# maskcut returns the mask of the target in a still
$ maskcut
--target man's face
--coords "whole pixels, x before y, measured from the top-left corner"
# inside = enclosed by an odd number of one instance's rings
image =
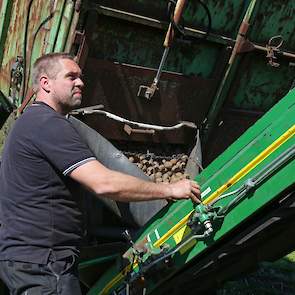
[[[60,107],[66,113],[73,109],[80,106],[82,98],[82,88],[85,86],[81,78],[81,70],[77,63],[70,59],[60,59],[58,67],[57,65],[58,70],[55,78],[50,79],[51,89],[51,96],[54,100]]]

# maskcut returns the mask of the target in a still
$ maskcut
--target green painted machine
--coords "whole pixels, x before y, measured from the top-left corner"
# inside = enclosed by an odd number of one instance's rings
[[[132,157],[138,152],[148,160],[178,159],[178,154],[189,156],[190,175],[201,184],[203,203],[197,206],[188,201],[162,205],[104,203],[98,201],[84,191],[79,192],[83,201],[86,234],[79,269],[84,294],[154,294],[205,294],[215,289],[225,281],[252,270],[259,262],[277,259],[295,249],[295,243],[291,237],[295,234],[295,204],[294,188],[295,176],[294,145],[295,97],[294,84],[295,70],[294,1],[270,0],[261,1],[253,0],[184,0],[172,1],[126,0],[122,1],[108,0],[1,0],[0,8],[0,149],[12,124],[34,98],[31,86],[30,74],[33,62],[44,53],[66,51],[76,55],[84,74],[85,88],[82,108],[72,115],[86,124],[77,126],[88,136],[85,140],[97,150],[96,142],[108,153],[109,161],[103,156],[106,165],[143,178],[149,178],[136,166],[128,162],[123,153]],[[112,145],[100,137],[97,132],[103,135]],[[4,286],[0,293],[7,294]]]
[[[291,92],[204,170],[196,179],[201,184],[203,203],[198,205],[193,205],[191,201],[177,202],[157,214],[145,227],[134,243],[129,236],[131,247],[123,256],[123,261],[113,266],[96,284],[88,294],[169,294],[160,287],[164,285],[174,285],[173,277],[179,273],[184,276],[181,269],[185,268],[188,273],[190,268],[195,268],[194,262],[201,268],[204,260],[215,244],[222,245],[224,239],[229,236],[232,231],[236,231],[260,212],[271,203],[291,198],[294,206],[295,158],[295,91]],[[180,288],[174,288],[173,294],[180,294]],[[200,283],[197,273],[194,280]],[[288,230],[283,231],[288,235]],[[264,230],[268,232],[267,226]]]

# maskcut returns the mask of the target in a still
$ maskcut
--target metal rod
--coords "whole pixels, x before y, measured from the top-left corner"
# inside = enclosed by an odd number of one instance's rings
[[[257,0],[252,0],[249,5],[247,9],[242,22],[240,26],[235,45],[233,49],[227,65],[226,71],[218,89],[214,100],[211,105],[204,130],[203,142],[206,142],[212,129],[214,123],[218,112],[225,98],[224,89],[235,60],[236,60],[237,54],[245,35],[247,32],[250,18],[253,12]]]
[[[169,24],[168,22],[162,21],[152,18],[136,14],[100,5],[96,5],[94,9],[100,14],[132,22],[141,24],[159,29],[166,30]],[[207,36],[206,41],[213,42],[227,46],[235,44],[237,40],[218,34],[211,33]],[[205,37],[207,33],[201,29],[188,27],[184,27],[184,31],[187,36],[196,37],[201,37],[199,38]],[[295,53],[286,51],[275,50],[275,52],[278,52],[284,56],[290,58],[295,58]],[[266,52],[267,48],[259,44],[254,43],[250,42],[256,50]]]
[[[235,192],[239,192],[237,196],[226,206],[221,210],[220,209],[219,214],[225,214],[230,208],[231,207],[240,201],[249,191],[255,187],[269,176],[275,171],[295,156],[295,145],[293,145],[271,162],[262,169],[253,177],[244,182],[244,183],[240,188],[233,192],[232,191],[232,195]],[[226,196],[227,195],[223,195],[218,198],[218,201],[226,197]],[[218,202],[217,201],[216,199],[214,203]],[[228,197],[230,195],[228,194],[227,194]]]
[[[277,158],[267,165],[252,178],[256,185],[257,184],[258,184],[280,167],[284,164],[295,155],[295,145],[293,145],[283,153]]]
[[[187,0],[177,0],[174,11],[173,16],[173,18],[170,23],[167,31],[163,45],[165,48],[164,53],[163,53],[159,67],[157,71],[156,77],[153,79],[153,83],[149,87],[144,85],[140,85],[139,87],[137,96],[146,98],[147,99],[151,99],[154,95],[156,90],[158,90],[158,84],[162,71],[163,67],[165,63],[169,52],[169,48],[171,47],[175,34],[172,22],[177,25],[179,22],[185,6]]]
[[[162,71],[164,65],[169,52],[169,47],[166,47],[163,54],[159,67],[157,71],[156,77],[154,79],[154,83],[157,84],[158,84]]]
[[[164,30],[168,27],[169,23],[167,22],[144,16],[128,12],[112,8],[100,5],[96,5],[95,10],[100,14],[132,22]],[[207,38],[207,40],[214,41],[221,44],[228,45],[230,41],[231,43],[235,41],[234,40],[225,36],[218,35],[211,33]],[[206,36],[206,32],[202,30],[186,27],[184,27],[185,34],[189,36],[202,37]]]
[[[294,59],[295,57],[295,53],[288,52],[286,51],[282,51],[278,49],[274,48],[274,52],[278,52],[277,53],[282,55],[282,56]],[[255,49],[260,51],[267,52],[267,48],[264,46],[259,45],[257,44],[253,44],[253,45]]]
[[[127,124],[129,124],[137,126],[143,128],[158,130],[162,131],[167,130],[172,130],[180,128],[185,126],[190,128],[197,129],[197,126],[192,122],[188,122],[184,121],[172,126],[162,126],[150,124],[147,124],[129,120],[113,114],[109,112],[100,110],[86,110],[81,114],[85,115],[90,114],[100,114],[117,121]]]

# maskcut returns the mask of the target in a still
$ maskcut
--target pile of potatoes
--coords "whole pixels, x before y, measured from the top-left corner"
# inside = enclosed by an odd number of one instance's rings
[[[148,176],[152,179],[151,180],[157,183],[161,182],[166,183],[172,183],[182,179],[189,179],[189,175],[184,172],[187,163],[188,157],[187,155],[183,154],[176,155],[171,157],[160,157],[152,156],[145,154],[134,154],[128,156],[129,161],[135,164],[139,168]]]

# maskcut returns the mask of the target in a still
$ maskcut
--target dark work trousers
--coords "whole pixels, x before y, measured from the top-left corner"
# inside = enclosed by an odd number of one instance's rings
[[[74,257],[68,257],[59,261],[50,262],[46,265],[11,261],[0,261],[0,277],[9,289],[11,295],[81,295],[81,291],[78,276],[77,266]]]

